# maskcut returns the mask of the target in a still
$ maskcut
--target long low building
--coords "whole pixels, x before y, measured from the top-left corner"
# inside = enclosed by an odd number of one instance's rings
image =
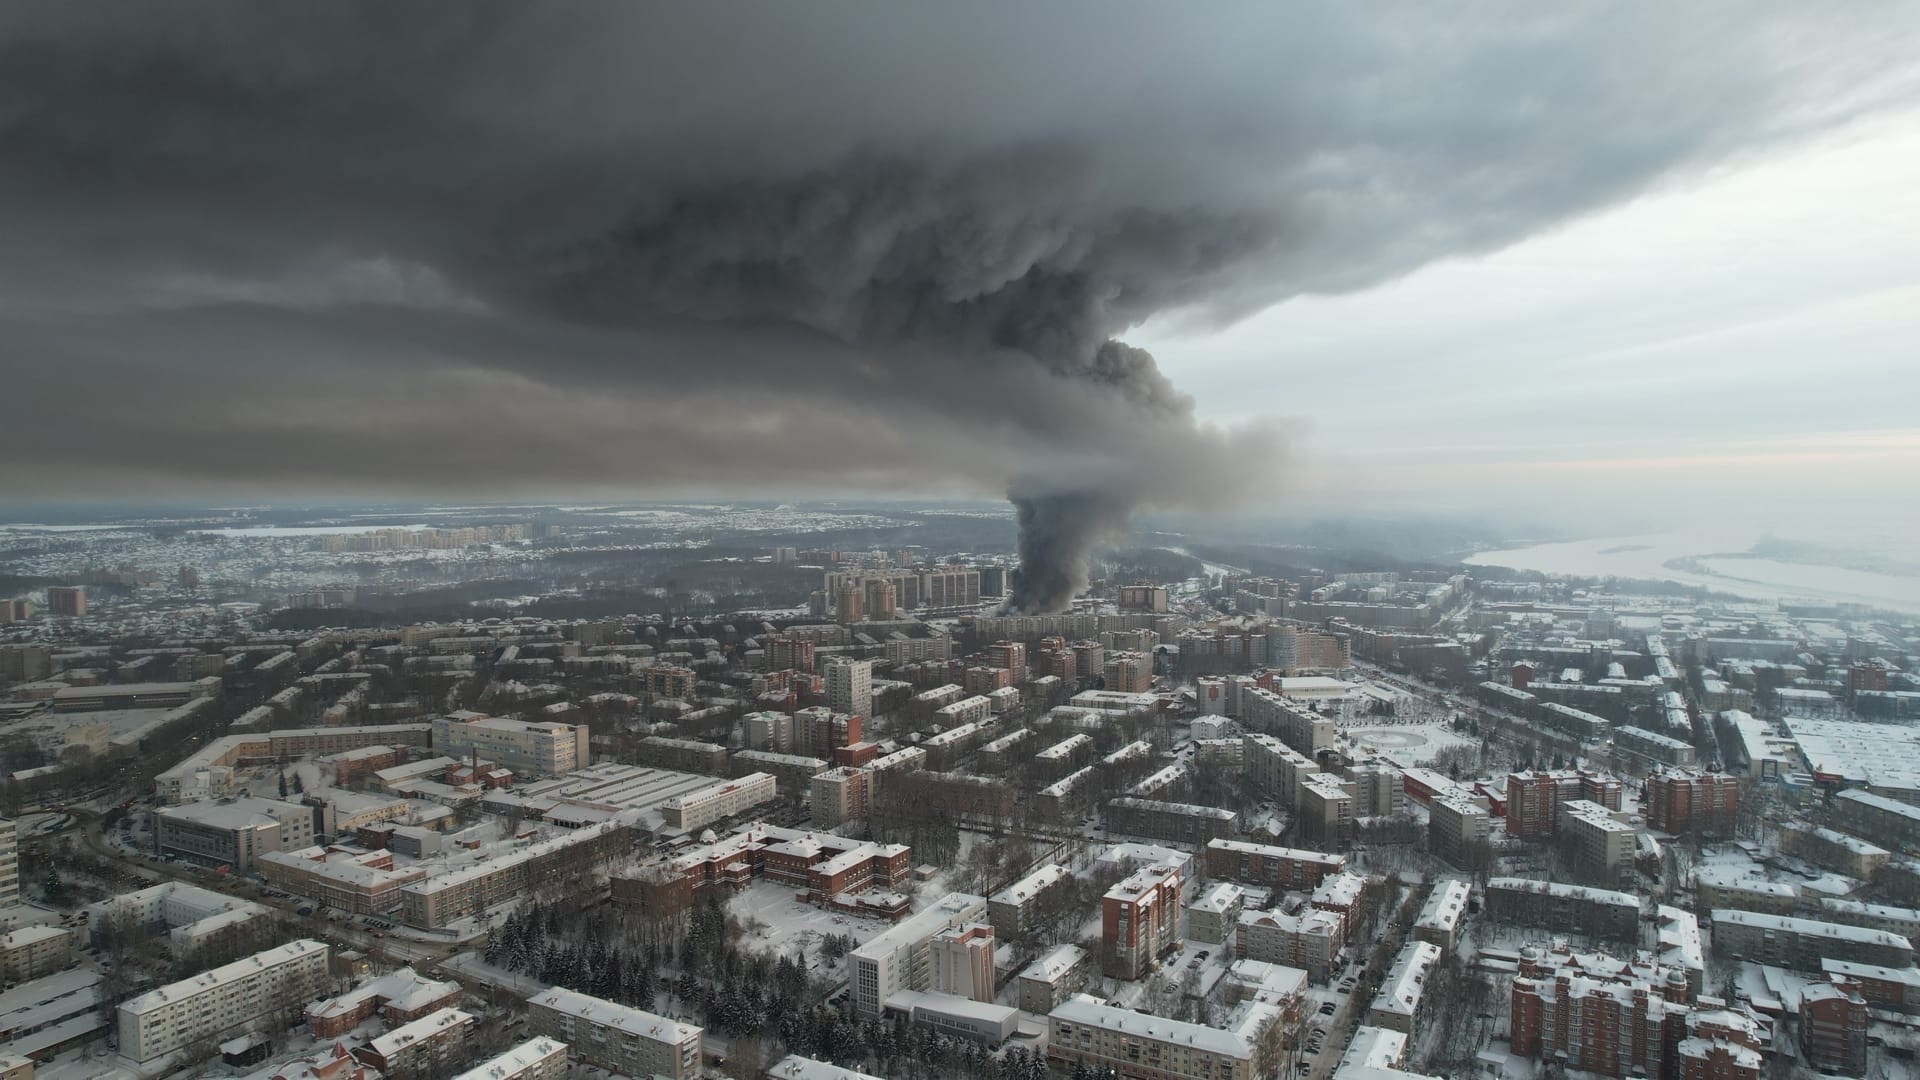
[[[328,977],[328,947],[303,938],[142,994],[118,1006],[118,1041],[121,1055],[139,1064],[153,1061],[201,1039],[218,1037],[244,1028],[254,1022],[305,1005],[325,989]]]
[[[1238,1007],[1221,1028],[1159,1017],[1110,1005],[1088,995],[1078,995],[1060,1004],[1049,1015],[1048,1059],[1062,1071],[1084,1066],[1097,1070],[1112,1070],[1122,1077],[1153,1077],[1168,1080],[1252,1080],[1264,1074],[1277,1058],[1282,1026],[1280,1009],[1251,999]]]
[[[1913,945],[1904,937],[1877,929],[1793,917],[1725,909],[1712,914],[1712,946],[1715,952],[1752,962],[1774,964],[1802,970],[1819,971],[1824,960],[1835,960],[1905,968],[1913,964]]]
[[[422,928],[438,928],[460,918],[496,907],[512,898],[558,883],[569,875],[582,872],[631,853],[635,831],[629,819],[621,818],[540,841],[489,861],[408,884],[402,888],[401,919],[409,925]]]
[[[1578,933],[1631,944],[1638,941],[1641,903],[1637,897],[1621,892],[1518,878],[1498,878],[1488,881],[1485,893],[1488,917],[1518,926],[1536,927],[1563,933]]]
[[[1125,835],[1198,845],[1229,836],[1234,832],[1238,821],[1238,813],[1220,808],[1129,797],[1111,799],[1107,804],[1107,824],[1110,835]]]
[[[1345,871],[1348,862],[1343,855],[1216,838],[1208,843],[1205,854],[1205,866],[1208,877],[1235,881],[1243,884],[1297,891],[1309,891],[1318,887],[1328,875]]]

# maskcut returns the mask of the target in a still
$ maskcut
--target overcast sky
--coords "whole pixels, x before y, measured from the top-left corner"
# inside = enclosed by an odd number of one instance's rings
[[[1920,112],[1866,121],[1814,141],[1725,165],[1487,255],[1449,259],[1360,292],[1293,299],[1224,330],[1166,317],[1130,335],[1156,353],[1171,378],[1222,417],[1273,411],[1298,415],[1299,492],[1332,500],[1364,495],[1373,506],[1510,503],[1516,487],[1531,487],[1536,505],[1581,518],[1720,512],[1756,497],[1848,505],[1875,516],[1902,512],[1920,482]]]
[[[1123,522],[1130,511],[1488,505],[1646,513],[1755,490],[1855,500],[1914,485],[1916,199],[1920,201],[1920,6],[1769,3],[1474,5],[1472,18],[1440,5],[1051,3],[618,5],[564,0],[476,0],[458,5],[100,0],[0,8],[0,360],[0,498],[115,495],[528,497],[582,494],[1008,493]]]

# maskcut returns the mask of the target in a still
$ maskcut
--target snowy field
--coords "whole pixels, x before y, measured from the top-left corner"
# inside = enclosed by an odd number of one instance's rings
[[[1479,742],[1468,736],[1458,734],[1442,724],[1397,724],[1390,721],[1344,728],[1341,733],[1354,741],[1359,748],[1388,756],[1406,765],[1423,765],[1433,761],[1443,750],[1456,747],[1477,749]]]
[[[849,934],[862,944],[894,924],[883,920],[860,917],[797,901],[793,887],[758,879],[730,899],[727,911],[749,929],[741,944],[744,949],[789,954],[799,947],[802,935],[811,935],[805,943],[809,951],[817,948],[819,939],[827,935]]]

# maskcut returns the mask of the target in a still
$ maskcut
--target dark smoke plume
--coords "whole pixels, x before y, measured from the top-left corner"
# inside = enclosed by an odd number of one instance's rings
[[[1125,493],[1092,491],[1033,495],[1011,494],[1019,528],[1019,569],[1014,573],[1008,610],[1018,613],[1043,613],[1063,609],[1087,580],[1089,555],[1096,545],[1124,531],[1133,503]]]
[[[490,0],[439,4],[96,1],[0,6],[0,354],[10,418],[0,429],[0,493],[400,491],[482,495],[701,490],[1013,490],[1023,526],[1020,607],[1057,608],[1078,588],[1089,547],[1137,506],[1200,507],[1271,492],[1282,439],[1272,425],[1210,426],[1125,333],[1160,313],[1226,320],[1302,293],[1362,289],[1439,259],[1491,250],[1711,165],[1908,98],[1914,48],[1911,7],[1861,20],[1814,5],[1673,5],[1624,17],[1612,4],[1519,5],[1474,21],[1428,6],[1063,3],[659,5]],[[70,429],[73,401],[86,402],[84,439]]]

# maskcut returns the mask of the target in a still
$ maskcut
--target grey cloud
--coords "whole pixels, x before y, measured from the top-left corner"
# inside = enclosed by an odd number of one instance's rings
[[[1440,258],[1489,250],[1698,169],[1842,122],[1913,92],[1914,11],[1888,7],[1878,21],[1791,5],[1689,5],[1625,16],[1616,5],[1477,8],[1473,19],[1431,6],[1046,4],[866,5],[397,4],[21,4],[0,11],[0,283],[21,424],[4,437],[34,448],[41,482],[114,484],[125,469],[226,483],[359,483],[407,475],[423,485],[788,483],[911,486],[921,479],[1014,491],[1050,584],[1021,604],[1048,607],[1070,594],[1083,548],[1137,503],[1187,507],[1271,481],[1279,433],[1205,426],[1148,355],[1114,340],[1152,314],[1188,308],[1226,319],[1303,292],[1360,289]],[[78,392],[127,426],[49,454],[56,396]],[[260,405],[278,401],[308,458],[261,451]],[[530,432],[468,456],[442,454],[446,431],[483,427]],[[628,425],[674,432],[629,455],[601,445]],[[1084,530],[1045,525],[1060,508],[1100,520]]]

